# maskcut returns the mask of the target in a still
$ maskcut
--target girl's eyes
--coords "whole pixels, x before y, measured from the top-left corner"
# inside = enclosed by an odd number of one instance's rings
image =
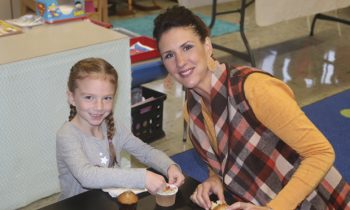
[[[84,99],[91,101],[95,99],[93,96],[84,96]],[[113,97],[111,96],[110,96],[103,97],[103,101],[104,100],[110,101],[113,100]]]
[[[112,96],[108,96],[104,98],[104,99],[109,101],[114,99],[113,98]]]
[[[92,100],[94,98],[91,96],[84,96],[84,99],[88,100]]]

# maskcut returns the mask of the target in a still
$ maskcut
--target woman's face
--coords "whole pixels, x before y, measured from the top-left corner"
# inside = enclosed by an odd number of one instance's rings
[[[168,72],[179,82],[187,88],[202,89],[207,91],[210,87],[210,71],[209,73],[207,62],[212,53],[212,46],[209,38],[206,38],[204,43],[201,42],[199,37],[191,27],[176,27],[167,31],[162,34],[158,44],[162,60]]]

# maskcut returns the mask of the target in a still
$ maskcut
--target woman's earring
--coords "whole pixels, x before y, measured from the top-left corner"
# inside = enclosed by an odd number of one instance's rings
[[[215,71],[216,67],[216,63],[214,59],[210,57],[207,61],[207,64],[209,71]]]

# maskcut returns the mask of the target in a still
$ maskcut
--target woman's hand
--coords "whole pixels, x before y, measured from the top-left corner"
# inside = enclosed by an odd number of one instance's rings
[[[160,175],[153,172],[147,170],[146,173],[146,188],[150,194],[155,194],[166,186],[166,182],[163,176]]]
[[[217,196],[220,201],[225,202],[225,200],[223,191],[223,185],[220,178],[216,175],[211,175],[208,179],[203,182],[204,183],[199,184],[194,192],[190,197],[192,201],[203,208],[207,209],[208,210],[211,206],[211,201],[209,197],[213,193]]]
[[[226,209],[229,210],[272,210],[272,209],[268,207],[258,206],[255,205],[250,203],[241,202],[237,202],[233,204]]]
[[[184,183],[185,178],[180,169],[175,165],[171,165],[168,169],[167,173],[168,173],[169,184],[173,184],[179,187]]]

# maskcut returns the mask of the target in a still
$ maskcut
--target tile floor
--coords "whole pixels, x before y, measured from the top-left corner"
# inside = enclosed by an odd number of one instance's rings
[[[346,89],[350,89],[350,26],[338,23],[319,20],[316,27],[315,34],[312,38],[308,35],[312,17],[304,17],[264,27],[256,26],[253,5],[246,10],[246,35],[255,55],[257,67],[269,72],[287,83],[292,89],[300,106],[306,105]],[[147,83],[146,86],[167,94],[167,98],[164,103],[164,109],[163,128],[166,134],[164,138],[150,143],[155,147],[164,151],[169,155],[175,154],[188,149],[192,147],[190,143],[182,141],[183,125],[182,111],[183,95],[182,87],[170,78]],[[212,42],[244,52],[245,48],[238,32],[213,38]],[[249,62],[236,58],[222,51],[215,50],[214,55],[221,61],[232,63],[236,65],[250,65]],[[35,202],[21,209],[26,210],[37,209],[56,201],[58,195],[56,194]],[[329,13],[330,14],[350,20],[350,7]],[[239,8],[239,3],[236,1],[218,5],[219,12],[229,8]],[[239,18],[238,14],[227,14],[217,18],[238,23]],[[211,11],[210,5],[193,9],[203,14],[210,15]],[[166,0],[156,2],[164,8],[174,5],[174,1]],[[160,11],[136,11],[135,17]],[[110,18],[129,18],[115,16]],[[134,160],[133,165],[139,165]]]

